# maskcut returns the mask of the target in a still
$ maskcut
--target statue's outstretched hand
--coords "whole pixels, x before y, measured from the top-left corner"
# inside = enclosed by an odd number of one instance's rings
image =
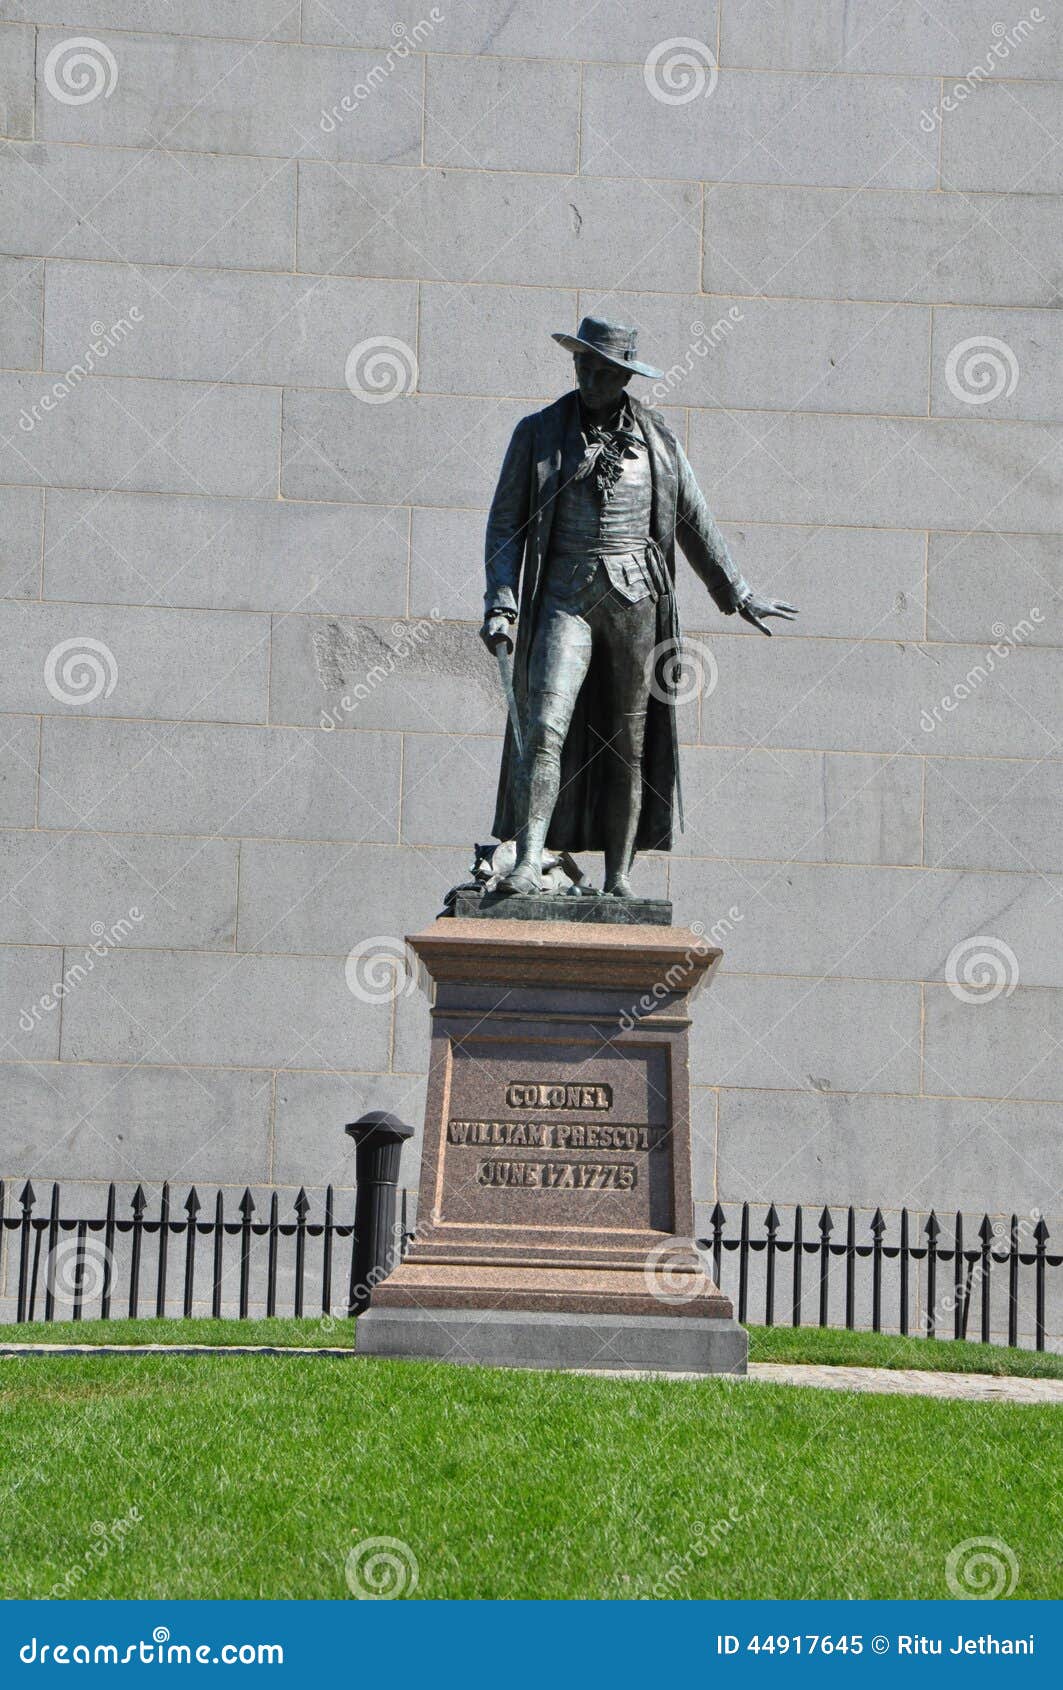
[[[510,617],[497,613],[486,616],[478,635],[493,657],[500,643],[505,645],[507,651],[512,652],[514,644],[514,625]]]
[[[771,637],[772,631],[763,619],[767,617],[776,617],[791,620],[798,614],[797,608],[785,602],[761,598],[754,593],[738,606],[738,612],[741,617],[767,636]]]

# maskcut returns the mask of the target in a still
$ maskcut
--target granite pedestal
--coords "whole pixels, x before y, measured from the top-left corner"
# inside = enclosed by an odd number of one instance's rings
[[[416,1237],[405,1259],[376,1291],[358,1326],[358,1349],[367,1354],[536,1367],[745,1372],[746,1337],[693,1247],[688,1050],[689,1000],[716,967],[721,953],[693,932],[682,928],[453,917],[407,939],[432,998],[432,1041]]]

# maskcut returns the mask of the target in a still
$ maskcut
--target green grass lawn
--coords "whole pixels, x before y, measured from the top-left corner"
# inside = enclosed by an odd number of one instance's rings
[[[0,1442],[5,1504],[0,1511],[0,1593],[4,1596],[345,1598],[345,1558],[368,1538],[398,1539],[419,1568],[416,1597],[947,1597],[945,1558],[962,1539],[991,1536],[1008,1545],[1020,1568],[1016,1597],[1059,1598],[1063,1416],[1054,1408],[844,1394],[733,1382],[630,1381],[381,1361],[101,1356],[0,1361]]]
[[[1063,1378],[1063,1355],[979,1343],[813,1327],[795,1328],[780,1326],[770,1328],[750,1327],[750,1360],[766,1362],[791,1362],[969,1372],[1037,1378]]]
[[[931,1369],[1044,1378],[1063,1378],[1063,1356],[997,1346],[833,1329],[750,1326],[750,1360]],[[308,1317],[253,1320],[125,1320],[42,1323],[0,1326],[0,1341],[99,1344],[219,1344],[321,1347],[349,1347],[354,1345],[354,1321]]]
[[[288,1317],[239,1320],[188,1319],[128,1319],[0,1324],[0,1343],[90,1344],[261,1345],[284,1347],[354,1347],[355,1321],[333,1317],[324,1321],[320,1315],[297,1319]]]

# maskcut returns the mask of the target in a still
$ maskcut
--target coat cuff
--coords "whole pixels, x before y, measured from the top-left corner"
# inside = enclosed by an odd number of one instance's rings
[[[517,615],[517,605],[515,596],[511,590],[503,587],[485,596],[485,615],[504,614],[515,620]]]

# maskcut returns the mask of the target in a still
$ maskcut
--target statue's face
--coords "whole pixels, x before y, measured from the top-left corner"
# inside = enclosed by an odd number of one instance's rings
[[[630,373],[588,351],[574,354],[575,375],[581,398],[590,411],[608,411],[616,405],[631,378]]]

